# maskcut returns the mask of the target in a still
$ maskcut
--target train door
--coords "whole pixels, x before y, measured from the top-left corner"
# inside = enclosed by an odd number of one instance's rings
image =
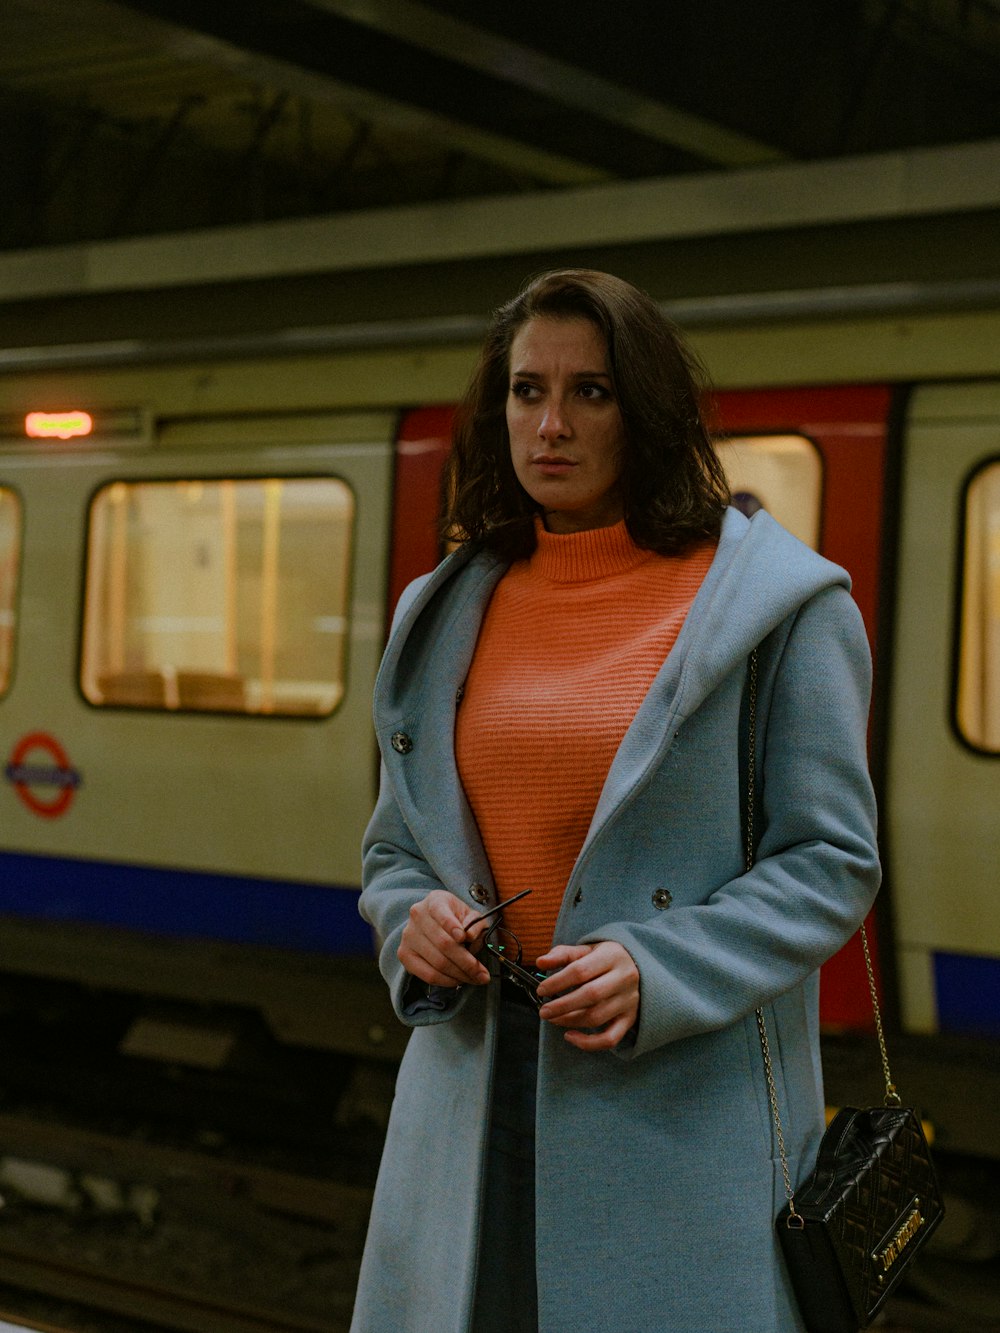
[[[749,513],[763,506],[799,538],[848,570],[874,653],[879,612],[879,583],[890,391],[882,386],[864,386],[721,393],[718,406],[722,456],[736,503]],[[821,1017],[827,1028],[869,1027],[871,1023],[871,1005],[859,937],[855,936],[822,970]],[[875,926],[869,921],[869,937],[878,947]]]
[[[889,742],[887,827],[903,1023],[912,1032],[1000,1036],[1000,734],[1000,382],[922,387],[913,393],[908,420],[902,481],[899,573]]]

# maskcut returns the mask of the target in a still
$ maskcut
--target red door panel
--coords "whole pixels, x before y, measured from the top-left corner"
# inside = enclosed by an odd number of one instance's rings
[[[387,614],[390,621],[402,590],[415,578],[433,569],[441,558],[442,549],[438,526],[441,510],[442,471],[451,443],[451,428],[454,408],[450,406],[433,406],[406,411],[401,418],[396,445],[395,474]]]
[[[891,392],[883,386],[803,388],[725,393],[718,397],[718,418],[723,434],[802,434],[814,442],[824,460],[820,550],[825,556],[848,569],[874,654],[878,616],[879,577],[886,462],[886,438]],[[869,1028],[872,1024],[872,1010],[860,939],[857,935],[823,967],[821,987],[821,1020],[830,1028]],[[878,941],[874,920],[869,916],[867,931],[877,972]]]

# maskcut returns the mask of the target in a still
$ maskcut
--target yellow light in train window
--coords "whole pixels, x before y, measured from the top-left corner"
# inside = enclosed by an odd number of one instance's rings
[[[93,419],[88,413],[81,411],[70,411],[57,413],[37,412],[28,413],[25,419],[25,432],[28,437],[40,439],[54,438],[65,439],[90,435],[93,429]]]

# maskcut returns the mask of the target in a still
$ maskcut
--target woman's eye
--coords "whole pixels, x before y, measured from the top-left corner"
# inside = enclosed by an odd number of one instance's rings
[[[511,396],[527,401],[532,401],[538,393],[538,387],[532,383],[525,381],[515,381],[511,387]]]
[[[579,388],[579,393],[586,399],[593,401],[611,398],[608,390],[602,385],[595,383],[582,383]]]

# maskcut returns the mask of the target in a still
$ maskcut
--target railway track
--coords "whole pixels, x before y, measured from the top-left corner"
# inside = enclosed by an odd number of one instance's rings
[[[371,1192],[366,1186],[141,1139],[47,1121],[23,1114],[1,1114],[0,1119],[0,1178],[7,1205],[0,1211],[0,1270],[6,1283],[136,1321],[135,1326],[205,1333],[335,1333],[348,1327]]]

